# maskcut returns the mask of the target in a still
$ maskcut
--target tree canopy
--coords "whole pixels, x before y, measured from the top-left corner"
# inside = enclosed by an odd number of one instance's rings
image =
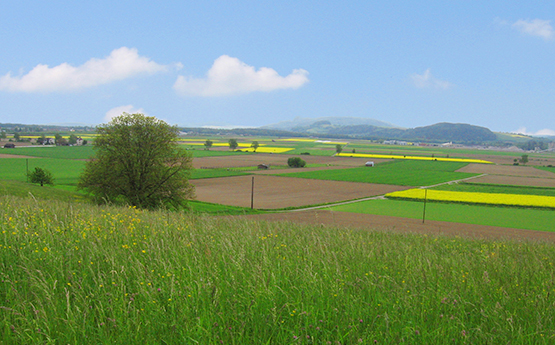
[[[192,156],[186,151],[178,148],[176,140],[178,136],[178,129],[158,119],[140,114],[124,114],[114,118],[109,123],[97,126],[97,136],[94,143],[96,153],[95,158],[87,163],[79,182],[78,187],[85,190],[94,196],[97,201],[114,202],[122,202],[142,208],[153,208],[161,206],[178,208],[184,206],[187,200],[194,197],[194,189],[188,181],[192,167]]]
[[[37,183],[41,185],[41,188],[45,184],[53,185],[54,183],[54,179],[52,175],[48,170],[40,168],[41,167],[35,167],[35,169],[27,174],[31,183]]]
[[[228,143],[231,150],[235,150],[238,146],[237,140],[235,139],[229,139]]]

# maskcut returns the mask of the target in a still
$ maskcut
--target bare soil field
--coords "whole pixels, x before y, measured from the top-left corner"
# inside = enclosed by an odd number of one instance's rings
[[[0,158],[36,158],[38,157],[28,156],[16,155],[8,154],[0,154]]]
[[[555,173],[543,170],[537,169],[533,167],[527,166],[516,166],[510,165],[506,166],[502,165],[478,164],[470,164],[456,171],[458,172],[475,173],[482,174],[496,175],[517,176],[527,177],[548,178],[555,178]]]
[[[479,177],[471,180],[472,183],[493,184],[508,185],[523,186],[546,187],[555,188],[555,178],[544,178],[524,177],[514,176],[492,175],[487,175],[485,176]]]
[[[277,165],[286,166],[288,158],[293,157],[300,157],[306,162],[308,167],[312,164],[323,164],[336,165],[348,167],[364,166],[364,165],[368,159],[364,158],[341,157],[323,156],[295,155],[279,154],[252,154],[248,155],[225,156],[205,157],[193,158],[193,166],[198,169],[203,167],[212,168],[225,168],[240,167],[255,166],[259,164]],[[378,163],[388,160],[372,160]]]
[[[539,231],[508,228],[490,226],[434,221],[427,221],[423,225],[421,220],[405,218],[352,213],[336,212],[325,210],[313,210],[307,211],[281,212],[277,213],[242,216],[251,219],[270,221],[281,221],[297,223],[314,224],[333,227],[391,231],[427,234],[434,235],[463,236],[473,238],[495,239],[499,240],[510,239],[522,240],[555,242],[555,233]]]
[[[399,190],[404,190],[411,187],[401,186],[333,181],[303,179],[297,178],[275,176],[257,175],[254,181],[254,207],[258,209],[277,209],[289,207],[298,207],[356,199],[379,195]],[[190,181],[196,188],[197,200],[206,202],[243,207],[251,207],[251,194],[252,176],[236,176],[220,178],[200,179]]]

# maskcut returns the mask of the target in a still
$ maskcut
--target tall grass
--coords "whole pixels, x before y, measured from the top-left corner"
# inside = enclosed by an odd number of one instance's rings
[[[552,244],[504,241],[492,241],[356,230],[277,223],[254,222],[242,219],[204,217],[181,213],[145,212],[130,208],[102,207],[57,202],[43,203],[12,197],[0,197],[0,334],[2,344],[98,344],[160,343],[173,344],[290,344],[419,343],[426,344],[461,343],[551,343],[555,340],[554,273],[555,252]]]

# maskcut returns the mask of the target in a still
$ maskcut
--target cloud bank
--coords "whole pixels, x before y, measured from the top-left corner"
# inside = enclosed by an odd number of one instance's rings
[[[550,129],[543,129],[536,132],[528,132],[526,128],[527,127],[521,127],[515,131],[512,132],[516,134],[521,134],[533,136],[555,136],[555,131]]]
[[[547,40],[552,39],[555,35],[555,31],[551,25],[549,20],[534,19],[532,20],[519,20],[511,26],[516,29],[522,33],[533,36],[541,37]]]
[[[447,89],[453,86],[452,84],[446,81],[440,80],[434,77],[431,73],[429,68],[422,74],[415,74],[411,75],[412,81],[417,88],[426,88],[443,89]]]
[[[202,96],[206,97],[243,94],[259,91],[264,92],[268,92],[280,89],[296,89],[309,82],[307,70],[301,69],[295,69],[292,73],[285,77],[280,76],[275,70],[271,68],[263,67],[257,70],[253,67],[242,62],[238,59],[226,55],[222,55],[214,61],[214,63],[208,72],[205,78],[198,78],[179,76],[178,77],[173,87],[179,94],[185,95]]]
[[[142,108],[137,109],[132,106],[134,105],[124,105],[126,106],[121,106],[113,108],[106,112],[104,119],[104,122],[109,122],[113,118],[120,115],[124,112],[131,114],[140,113],[147,115]]]
[[[124,47],[113,50],[109,56],[103,59],[92,58],[80,66],[76,67],[63,63],[55,67],[39,64],[28,73],[18,77],[12,77],[10,72],[0,78],[0,90],[15,92],[45,92],[72,91],[104,84],[133,77],[142,74],[152,74],[167,70],[167,66],[157,64],[146,57],[139,56],[137,49]]]

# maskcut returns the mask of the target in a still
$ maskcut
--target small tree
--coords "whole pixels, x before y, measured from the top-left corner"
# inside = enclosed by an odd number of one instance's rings
[[[213,143],[211,140],[207,139],[204,144],[205,148],[205,150],[208,150],[212,147]]]
[[[7,138],[6,132],[2,130],[0,134],[0,138],[5,139]]]
[[[16,132],[14,134],[14,138],[16,141],[20,141],[20,134]]]
[[[228,143],[231,150],[235,150],[238,146],[237,140],[235,139],[229,139]]]
[[[54,179],[52,175],[48,170],[40,168],[41,167],[35,167],[35,170],[28,173],[28,176],[31,183],[40,183],[41,187],[45,184],[53,185]]]
[[[77,139],[78,139],[76,135],[75,134],[71,134],[68,140],[68,143],[71,145],[75,145],[77,143]]]
[[[528,161],[528,156],[527,154],[523,154],[520,160],[521,163],[525,165]]]
[[[288,166],[296,168],[303,167],[306,165],[306,162],[300,158],[298,157],[292,157],[288,159]]]
[[[254,152],[256,152],[257,148],[260,146],[258,142],[259,141],[253,141],[251,145],[252,149],[253,147]]]
[[[339,144],[337,144],[336,147],[336,153],[338,154],[342,152],[342,146]]]

